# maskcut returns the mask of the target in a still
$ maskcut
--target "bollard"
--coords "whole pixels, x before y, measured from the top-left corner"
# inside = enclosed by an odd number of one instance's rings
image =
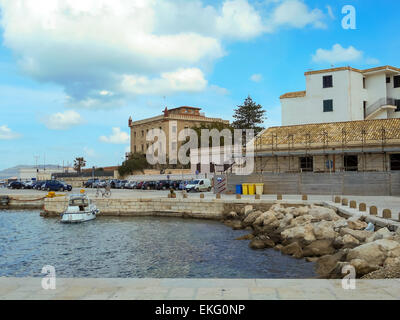
[[[348,199],[344,198],[343,200],[342,198],[342,205],[347,206],[348,206]]]
[[[282,194],[278,194],[277,196],[277,200],[282,200],[283,198]]]
[[[168,193],[168,198],[172,198],[172,197],[171,193]]]
[[[200,194],[200,199],[204,199],[204,194],[202,194],[204,193]]]
[[[216,199],[221,199],[221,194],[219,193],[216,194]]]
[[[359,206],[359,211],[362,212],[366,212],[366,204],[364,203],[360,203]]]
[[[236,199],[241,199],[241,195],[240,194],[236,194]]]
[[[183,198],[185,198],[183,199],[188,198],[188,194],[187,193],[183,193]]]
[[[370,209],[370,215],[372,215],[376,216],[378,212],[376,211],[378,211],[376,206],[371,206]]]
[[[350,200],[350,208],[356,209],[357,208],[357,204],[356,201],[352,200],[351,202]]]
[[[383,218],[386,219],[390,219],[392,218],[391,211],[390,209],[384,209],[382,215]]]
[[[258,194],[255,195],[255,200],[260,200],[261,198],[262,197]]]
[[[308,200],[308,196],[306,195],[302,195],[302,200],[304,201]]]
[[[341,198],[338,196],[336,196],[335,199],[335,203],[341,203]]]
[[[174,192],[172,195],[171,193],[171,198],[176,198],[176,194]]]

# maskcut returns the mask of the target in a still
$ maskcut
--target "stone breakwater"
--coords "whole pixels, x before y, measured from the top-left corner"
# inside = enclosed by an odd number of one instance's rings
[[[316,272],[323,278],[337,279],[343,277],[342,268],[347,265],[352,265],[355,269],[358,278],[380,269],[400,266],[400,229],[395,232],[390,231],[386,228],[381,228],[374,232],[365,230],[367,224],[362,217],[343,218],[330,208],[314,205],[294,207],[284,207],[279,204],[274,204],[267,211],[255,210],[252,205],[248,205],[240,210],[227,212],[223,216],[224,223],[234,229],[247,229],[253,232],[236,240],[251,240],[249,246],[254,249],[263,249],[272,248],[299,259],[304,258],[308,261],[316,263]]]

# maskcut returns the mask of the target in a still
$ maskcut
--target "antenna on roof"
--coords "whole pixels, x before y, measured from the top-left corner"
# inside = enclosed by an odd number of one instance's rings
[[[165,108],[166,106],[166,96],[163,96],[164,104]]]

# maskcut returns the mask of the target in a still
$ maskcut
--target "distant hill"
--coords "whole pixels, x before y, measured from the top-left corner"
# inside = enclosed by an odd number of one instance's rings
[[[19,165],[14,167],[6,169],[0,171],[0,179],[6,179],[12,177],[18,176],[19,170],[19,169],[23,169],[36,168],[36,166],[34,165]],[[43,169],[44,167],[47,169],[56,169],[61,167],[58,165],[38,165],[39,170],[40,169]]]

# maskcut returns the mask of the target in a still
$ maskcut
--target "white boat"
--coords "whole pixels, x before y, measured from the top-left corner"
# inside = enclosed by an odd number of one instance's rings
[[[95,219],[99,211],[89,198],[85,193],[82,193],[78,195],[69,195],[68,207],[66,211],[61,215],[61,223],[78,223],[88,221]]]

